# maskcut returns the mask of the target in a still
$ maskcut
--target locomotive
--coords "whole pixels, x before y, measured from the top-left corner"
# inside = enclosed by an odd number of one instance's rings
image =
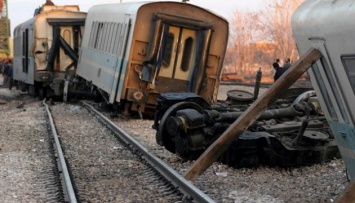
[[[263,165],[286,167],[309,165],[326,162],[335,158],[340,158],[340,154],[332,133],[321,110],[318,99],[311,85],[305,82],[300,82],[289,89],[286,94],[279,98],[237,139],[232,143],[219,159],[219,161],[237,168],[248,167],[256,167]],[[198,95],[191,93],[170,93],[162,94],[157,101],[157,109],[153,126],[156,130],[156,140],[159,145],[163,146],[169,151],[178,155],[184,160],[195,160],[215,141],[223,134],[237,118],[243,114],[257,97],[257,88],[254,94],[237,89],[229,91],[227,99],[211,105]]]

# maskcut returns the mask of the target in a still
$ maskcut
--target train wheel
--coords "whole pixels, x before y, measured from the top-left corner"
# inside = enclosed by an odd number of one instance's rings
[[[171,136],[168,132],[167,127],[168,129],[167,123],[167,119],[171,116],[175,116],[178,110],[189,108],[194,109],[202,113],[203,109],[203,108],[196,103],[192,102],[180,102],[171,106],[165,113],[161,119],[160,122],[158,130],[156,134],[156,141],[159,145],[164,146],[169,151],[173,153],[175,153],[176,152],[175,147],[174,137]]]

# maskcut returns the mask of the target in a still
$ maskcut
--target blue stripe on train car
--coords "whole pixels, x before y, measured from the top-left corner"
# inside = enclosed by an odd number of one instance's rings
[[[335,137],[337,143],[343,159],[347,168],[348,172],[348,174],[351,180],[354,180],[355,176],[355,128],[346,124],[339,123],[335,121],[328,121],[329,124]]]

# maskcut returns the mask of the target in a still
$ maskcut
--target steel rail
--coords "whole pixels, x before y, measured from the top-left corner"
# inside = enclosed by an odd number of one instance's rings
[[[85,107],[90,110],[93,114],[97,116],[99,120],[109,127],[112,131],[116,132],[121,139],[128,144],[132,146],[140,152],[143,156],[143,157],[147,162],[153,168],[167,180],[171,181],[170,184],[174,185],[181,193],[190,197],[196,202],[202,203],[207,202],[216,202],[208,196],[179,174],[169,166],[150,152],[150,151],[119,127],[106,117],[94,108],[93,106],[86,102],[82,102]]]
[[[62,184],[64,196],[66,201],[72,203],[76,203],[77,201],[76,197],[72,183],[66,163],[61,145],[58,136],[52,116],[50,110],[48,106],[45,102],[45,100],[44,99],[43,104],[45,107],[49,120],[50,127],[53,135],[54,140],[54,144],[53,145],[56,151],[57,157],[57,164],[58,170],[60,173]]]

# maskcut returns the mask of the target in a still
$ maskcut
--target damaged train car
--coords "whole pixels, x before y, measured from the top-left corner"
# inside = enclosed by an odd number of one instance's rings
[[[80,11],[79,6],[75,5],[64,5],[62,6],[49,4],[45,4],[36,10],[33,17],[17,26],[14,31],[14,53],[13,76],[14,80],[22,90],[28,90],[30,95],[51,96],[63,96],[64,79],[73,78],[76,73],[76,66],[78,59],[78,54],[81,42],[87,13]]]
[[[348,178],[354,182],[355,176],[355,110],[354,106],[355,94],[355,53],[353,20],[355,16],[355,12],[354,1],[350,0],[336,1],[329,0],[325,1],[317,0],[318,1],[307,0],[299,6],[293,15],[292,20],[292,31],[300,54],[304,54],[309,48],[315,48],[321,52],[322,58],[310,68],[308,72],[312,83],[319,98],[322,109],[336,140],[343,159],[346,166]],[[324,25],[326,21],[327,26]]]
[[[309,165],[326,162],[334,158],[339,158],[340,154],[331,131],[321,110],[317,97],[310,84],[300,83],[291,87],[283,97],[276,100],[239,138],[235,140],[221,157],[219,161],[237,168],[246,167],[256,167],[260,165],[265,165],[285,167]],[[250,105],[254,101],[256,96],[248,92],[239,90],[232,90],[227,93],[229,97],[224,101],[220,101],[213,105],[208,104],[204,99],[194,93],[167,93],[160,96],[157,102],[157,109],[153,128],[157,129],[156,140],[159,145],[163,146],[169,151],[176,154],[185,160],[195,160],[216,140],[224,133],[227,129]]]

